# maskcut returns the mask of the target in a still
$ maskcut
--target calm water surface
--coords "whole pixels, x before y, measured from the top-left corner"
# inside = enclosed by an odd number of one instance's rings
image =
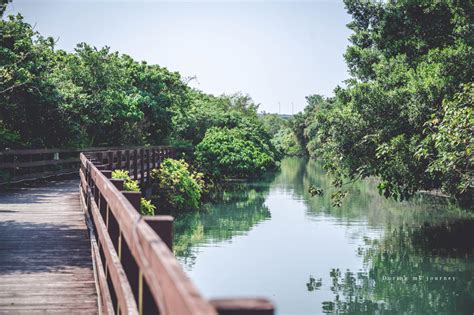
[[[279,314],[366,313],[401,314],[474,314],[474,216],[472,212],[461,210],[442,199],[421,194],[409,202],[397,203],[378,196],[375,182],[368,181],[360,182],[348,187],[350,194],[339,209],[330,206],[330,190],[322,197],[310,197],[306,189],[312,184],[321,187],[330,186],[331,180],[316,162],[293,158],[282,160],[281,171],[261,181],[235,184],[215,196],[215,201],[206,205],[205,210],[176,218],[175,228],[175,254],[192,280],[207,298],[265,296],[273,301]]]

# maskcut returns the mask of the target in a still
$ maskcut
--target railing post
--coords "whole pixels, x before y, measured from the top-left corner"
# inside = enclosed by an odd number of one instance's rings
[[[160,314],[160,312],[155,302],[154,298],[148,285],[142,275],[140,283],[142,286],[142,293],[143,291],[142,301],[139,301],[139,307],[142,306],[142,314]]]
[[[130,150],[126,150],[125,152],[126,158],[126,167],[127,171],[131,172],[130,171]]]
[[[154,147],[152,150],[152,168],[155,169],[156,167],[157,162],[156,159],[156,150]]]
[[[133,179],[136,180],[138,179],[138,154],[137,149],[134,149],[133,154],[133,160],[134,168]]]
[[[120,249],[119,256],[128,279],[133,293],[136,301],[139,301],[140,281],[140,271],[134,259],[130,249],[123,237],[120,237]],[[136,210],[140,213],[140,208],[141,192],[123,192],[123,194]]]
[[[163,150],[161,147],[159,150],[159,154],[158,161],[160,165],[163,161]]]
[[[149,183],[150,181],[150,169],[151,171],[150,162],[150,149],[146,149],[146,166],[147,164],[146,170],[147,174],[146,179],[146,183]]]
[[[140,204],[141,196],[142,196],[141,192],[122,191],[122,193],[137,211],[140,212]]]
[[[144,183],[144,177],[145,173],[144,164],[144,150],[142,147],[140,150],[140,181],[139,181],[141,184]]]
[[[111,183],[114,184],[115,187],[120,191],[122,191],[124,187],[124,180],[122,179],[110,179]]]
[[[159,215],[155,216],[146,216],[143,218],[165,243],[172,252],[173,232],[173,226],[174,218],[169,215]]]
[[[117,168],[120,169],[122,168],[122,152],[123,151],[119,150],[117,152]]]
[[[114,168],[114,152],[112,151],[108,151],[108,166],[109,170],[113,170]]]
[[[101,165],[102,163],[103,165],[103,154],[102,152],[98,152],[97,155],[97,159]]]

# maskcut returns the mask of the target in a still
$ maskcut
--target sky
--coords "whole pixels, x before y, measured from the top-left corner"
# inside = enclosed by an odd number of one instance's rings
[[[85,42],[97,47],[109,46],[112,50],[127,54],[138,60],[144,60],[151,64],[158,64],[172,71],[179,71],[183,77],[197,77],[188,84],[207,93],[217,94],[242,92],[250,95],[256,103],[260,103],[260,111],[289,114],[301,111],[305,105],[305,96],[316,94],[331,96],[335,87],[349,77],[343,55],[348,45],[349,30],[346,26],[350,19],[341,0],[311,1],[298,2],[292,1],[186,1],[170,1],[54,0],[14,0],[6,11],[11,14],[19,12],[43,35],[57,39],[57,48],[72,52],[77,43]]]

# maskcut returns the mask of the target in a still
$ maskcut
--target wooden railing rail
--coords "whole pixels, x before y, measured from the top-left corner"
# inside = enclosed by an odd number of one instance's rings
[[[54,176],[70,174],[76,174],[79,168],[80,162],[79,156],[80,152],[103,152],[109,150],[115,152],[119,151],[124,152],[133,152],[136,150],[152,150],[149,152],[157,152],[169,149],[171,147],[163,146],[154,146],[146,148],[136,147],[121,148],[117,147],[106,148],[96,147],[84,149],[22,149],[0,150],[0,184],[16,183],[28,180],[34,180]]]
[[[173,218],[169,216],[158,216],[150,217],[142,216],[139,212],[141,193],[123,191],[123,181],[110,178],[113,170],[118,168],[129,170],[133,178],[138,180],[143,184],[147,183],[152,168],[157,166],[165,157],[174,157],[176,153],[172,148],[140,148],[81,153],[80,158],[81,200],[91,232],[92,253],[99,290],[101,312],[105,314],[175,314],[179,315],[198,314],[214,314],[229,315],[233,314],[258,315],[274,314],[273,305],[265,299],[234,299],[209,301],[203,298],[181,268],[171,251],[172,243],[172,226]]]
[[[138,148],[115,150],[110,149],[106,151],[94,152],[88,152],[99,164],[99,166],[109,170],[121,169],[129,171],[131,178],[138,181],[141,185],[149,182],[151,170],[159,166],[162,161],[166,158],[176,158],[177,154],[174,148],[167,146],[160,146],[156,147]]]

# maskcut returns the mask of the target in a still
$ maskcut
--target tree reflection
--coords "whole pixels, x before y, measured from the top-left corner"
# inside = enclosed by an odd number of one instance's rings
[[[312,276],[310,276],[309,282],[306,284],[307,288],[307,290],[311,292],[311,291],[315,291],[320,289],[322,285],[322,278],[317,279]]]
[[[332,207],[329,196],[311,198],[306,189],[311,185],[323,187],[331,183],[331,179],[317,163],[300,159],[284,159],[280,172],[264,181],[248,183],[235,183],[214,194],[211,202],[203,211],[176,216],[175,231],[175,254],[188,267],[193,265],[199,246],[215,242],[230,241],[234,236],[246,233],[259,223],[270,218],[270,211],[264,204],[270,190],[278,194],[282,190],[305,204],[307,217],[316,219],[320,217],[335,219],[337,225],[346,227],[351,238],[360,245],[356,254],[363,260],[359,270],[324,270],[315,276],[310,276],[302,288],[318,298],[320,294],[328,292],[333,296],[322,304],[322,311],[326,313],[338,313],[365,314],[370,313],[397,314],[471,314],[474,310],[474,213],[459,209],[445,199],[421,193],[409,202],[394,202],[378,195],[374,182],[369,180],[356,183],[349,187],[350,194],[340,209]]]
[[[330,290],[335,298],[322,304],[322,312],[327,313],[338,313],[361,314],[373,313],[394,314],[471,314],[474,310],[474,213],[462,210],[444,198],[427,194],[418,194],[411,201],[397,202],[378,196],[375,181],[369,180],[356,182],[346,188],[350,193],[340,208],[331,207],[330,190],[324,196],[312,198],[306,190],[311,185],[319,187],[329,187],[332,180],[317,162],[293,159],[282,163],[283,167],[291,167],[293,172],[286,170],[281,178],[277,177],[274,182],[279,184],[283,183],[292,190],[296,197],[303,200],[307,206],[308,215],[317,217],[328,214],[346,226],[354,238],[360,238],[363,242],[357,253],[363,260],[363,268],[358,271],[333,269],[329,272],[330,282],[329,288],[325,288],[322,282],[311,276],[306,284],[307,291]],[[367,221],[368,226],[383,231],[383,235],[372,239],[367,234],[367,230],[361,228],[360,235],[353,235],[353,222]],[[298,160],[303,166],[297,166]]]
[[[474,246],[472,242],[474,234],[474,220],[457,220],[452,222],[444,222],[438,225],[425,224],[421,226],[411,225],[402,225],[389,231],[382,240],[366,240],[366,244],[359,249],[366,265],[365,271],[355,274],[349,270],[343,273],[335,268],[329,273],[332,280],[331,290],[335,300],[323,302],[322,308],[325,313],[370,313],[379,312],[399,314],[403,313],[418,314],[460,314],[469,313],[474,310],[474,266],[472,262],[474,255]]]
[[[243,234],[247,232],[255,225],[271,217],[269,209],[264,204],[266,198],[269,192],[269,182],[261,181],[259,182],[236,183],[227,185],[222,189],[213,193],[211,197],[214,202],[206,204],[202,211],[183,214],[173,214],[176,218],[175,222],[174,253],[183,263],[189,267],[194,264],[196,247],[200,244],[219,242],[230,239],[234,236]]]

